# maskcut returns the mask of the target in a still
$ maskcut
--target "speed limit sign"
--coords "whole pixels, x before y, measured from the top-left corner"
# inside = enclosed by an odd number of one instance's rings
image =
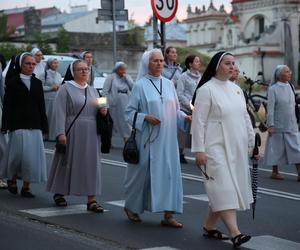
[[[164,22],[168,22],[172,20],[175,16],[178,8],[178,0],[151,0],[151,3],[154,14],[160,21]]]

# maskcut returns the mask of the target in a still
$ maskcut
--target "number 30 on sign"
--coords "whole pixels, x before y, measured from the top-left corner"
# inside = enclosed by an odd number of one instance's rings
[[[175,16],[178,8],[178,0],[151,0],[151,4],[154,14],[160,21],[164,22],[168,22],[172,20]]]

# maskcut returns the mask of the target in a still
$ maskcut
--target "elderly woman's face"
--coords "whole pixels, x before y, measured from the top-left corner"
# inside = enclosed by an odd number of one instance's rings
[[[49,67],[51,67],[49,68],[55,71],[57,70],[59,63],[59,61],[58,60],[54,60],[50,63]]]
[[[291,80],[291,76],[292,72],[291,71],[288,67],[284,67],[281,72],[279,76],[279,80],[282,82],[287,82]]]
[[[234,57],[231,55],[225,55],[222,59],[216,72],[218,76],[219,76],[225,79],[230,79],[232,76],[234,70],[235,60],[234,62]]]
[[[22,64],[21,65],[21,73],[25,75],[32,75],[36,65],[36,61],[35,61],[34,57],[30,56],[26,56],[23,60]]]
[[[75,63],[73,71],[74,73],[74,80],[77,82],[84,83],[82,82],[87,82],[89,75],[89,71],[88,66],[86,62],[80,62],[76,64]]]
[[[35,55],[34,53],[34,57],[36,61],[36,63],[40,63],[43,58],[43,53],[40,51],[38,51]]]
[[[159,76],[163,70],[164,60],[162,53],[156,52],[154,53],[153,53],[149,59],[149,71],[150,75],[157,76]]]
[[[119,67],[116,72],[120,77],[122,77],[126,75],[126,68],[124,67]]]

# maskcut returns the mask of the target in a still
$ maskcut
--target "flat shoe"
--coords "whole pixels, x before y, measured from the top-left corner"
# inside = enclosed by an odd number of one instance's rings
[[[284,177],[278,173],[276,174],[277,173],[272,173],[270,177],[271,179],[280,180],[284,180]]]
[[[36,196],[32,194],[29,189],[24,189],[23,187],[21,190],[21,196],[25,198],[33,198]]]
[[[11,181],[12,180],[8,180],[7,182],[8,186],[8,191],[12,194],[17,195],[18,193],[18,188],[16,183]]]
[[[140,222],[142,221],[138,214],[133,212],[128,209],[124,207],[124,210],[129,220],[133,222]]]
[[[203,228],[204,231],[203,235],[204,237],[216,239],[223,240],[228,240],[229,238],[229,237],[218,230],[217,229],[209,230],[204,227]]]
[[[237,248],[238,247],[247,242],[251,239],[251,236],[249,235],[240,234],[236,236],[231,239],[232,243],[233,243],[233,247]]]
[[[170,218],[162,220],[161,221],[161,225],[164,226],[176,228],[182,228],[183,226],[182,224],[178,222],[172,217],[170,217]]]
[[[104,212],[104,208],[99,204],[98,205],[97,201],[93,200],[93,201],[87,203],[87,210],[93,212],[98,213],[102,213]]]
[[[64,207],[67,206],[67,203],[63,195],[57,194],[56,193],[53,197],[54,201],[56,206],[60,207]]]

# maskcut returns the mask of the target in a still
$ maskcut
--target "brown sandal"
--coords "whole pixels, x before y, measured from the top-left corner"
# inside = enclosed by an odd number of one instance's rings
[[[163,220],[161,220],[161,225],[164,226],[176,228],[182,228],[183,226],[183,224],[182,224],[177,221],[171,216],[168,217]]]
[[[87,210],[93,212],[98,213],[102,213],[104,212],[104,208],[99,204],[98,205],[97,201],[94,200],[87,203]]]
[[[140,222],[142,221],[138,214],[131,211],[125,207],[124,206],[124,210],[129,220],[133,222]]]

